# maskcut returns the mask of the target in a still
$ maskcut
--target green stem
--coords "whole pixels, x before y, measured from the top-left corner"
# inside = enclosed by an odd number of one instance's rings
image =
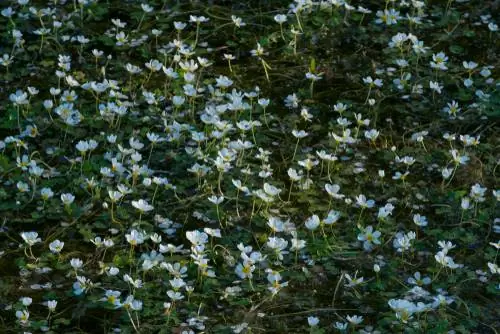
[[[193,47],[193,49],[195,49],[197,45],[199,36],[199,28],[200,24],[201,23],[197,22],[196,35],[195,41]]]
[[[298,147],[298,146],[300,139],[301,138],[298,138],[296,143],[293,155],[291,160],[293,161],[295,157]]]

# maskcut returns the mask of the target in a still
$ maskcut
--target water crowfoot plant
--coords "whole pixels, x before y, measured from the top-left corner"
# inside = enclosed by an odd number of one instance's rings
[[[272,69],[271,68],[271,67],[262,57],[262,56],[267,54],[264,49],[260,44],[261,43],[257,43],[257,48],[252,50],[251,51],[251,55],[258,58],[260,61],[265,73],[266,78],[268,82],[270,81],[269,76],[268,70]]]
[[[286,41],[285,38],[283,31],[283,22],[284,24],[287,20],[287,16],[283,14],[278,14],[274,16],[274,21],[278,23],[280,26],[280,34],[283,41]]]
[[[11,0],[0,5],[0,68],[4,85],[0,89],[0,212],[1,332],[245,333],[256,332],[299,333],[495,333],[499,316],[493,305],[499,293],[498,232],[498,161],[496,157],[498,102],[497,20],[493,3],[476,1],[363,1],[353,4],[342,1],[295,0],[223,2],[153,1],[41,1]]]

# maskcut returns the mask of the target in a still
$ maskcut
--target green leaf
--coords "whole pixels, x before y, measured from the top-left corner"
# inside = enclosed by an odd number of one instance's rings
[[[465,30],[463,34],[464,36],[469,37],[474,37],[476,34],[474,30]]]
[[[464,52],[464,48],[462,46],[454,44],[449,47],[450,51],[455,54],[463,54]]]

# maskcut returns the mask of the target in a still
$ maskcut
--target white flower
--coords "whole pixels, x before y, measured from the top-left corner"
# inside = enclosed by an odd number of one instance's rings
[[[224,199],[224,196],[217,197],[216,195],[211,195],[213,196],[208,197],[208,200],[212,203],[216,205],[218,205],[222,203]]]
[[[75,198],[75,196],[70,193],[62,193],[60,197],[64,205],[67,206],[72,204]]]
[[[435,260],[440,264],[445,267],[447,267],[453,269],[460,267],[461,266],[453,262],[455,261],[451,258],[452,257],[445,255],[448,254],[444,251],[439,251],[439,252],[435,254]]]
[[[434,308],[435,308],[448,305],[454,302],[453,298],[441,295],[441,294],[438,295],[433,297],[434,301],[431,306]]]
[[[28,297],[24,297],[20,298],[20,300],[24,307],[25,305],[26,307],[32,304],[32,298]]]
[[[489,264],[487,264],[492,274],[500,274],[500,268],[497,264],[489,262],[487,263]]]
[[[54,193],[53,192],[50,188],[42,188],[40,192],[43,200],[45,201],[53,197]]]
[[[124,195],[120,192],[119,191],[109,190],[108,193],[109,199],[110,197],[111,202],[115,203],[120,200],[123,196]]]
[[[245,264],[238,263],[238,264],[235,269],[235,273],[242,279],[251,278],[253,277],[253,274],[252,274],[255,269],[255,266],[248,262],[243,263]]]
[[[237,334],[241,333],[246,329],[248,328],[249,324],[245,322],[239,324],[232,326],[231,327],[232,331],[233,329],[233,333]]]
[[[111,239],[104,239],[103,243],[104,247],[109,248],[113,246],[114,246],[114,241]]]
[[[60,253],[64,246],[64,242],[62,242],[59,240],[55,240],[49,244],[49,248],[52,253]]]
[[[468,197],[463,197],[461,200],[461,208],[464,210],[468,210],[470,207],[470,198]]]
[[[357,278],[357,271],[353,279],[349,274],[344,274],[345,277],[348,282],[348,283],[344,285],[349,288],[354,287],[363,283],[364,281],[364,277]]]
[[[281,24],[287,21],[287,16],[283,14],[278,14],[274,16],[274,21],[280,24]]]
[[[319,318],[314,316],[310,316],[307,318],[308,324],[309,326],[314,327],[312,326],[317,326],[319,323]]]
[[[394,206],[390,203],[388,203],[383,207],[379,208],[379,211],[377,217],[378,219],[382,219],[382,220],[386,218],[390,215],[392,215],[392,211],[394,210]]]
[[[19,191],[22,192],[28,192],[29,190],[29,185],[27,183],[20,181],[16,183],[16,185]]]
[[[311,160],[310,158],[306,158],[308,159],[298,161],[298,163],[302,168],[303,166],[306,170],[310,171],[313,167],[318,165],[319,163],[319,161],[317,160]]]
[[[180,31],[184,29],[187,25],[187,24],[182,22],[174,21],[174,27],[175,29]]]
[[[102,297],[99,301],[107,302],[114,306],[119,307],[121,306],[120,299],[121,293],[120,291],[110,290],[106,290],[103,299]]]
[[[267,183],[264,183],[264,184],[263,188],[265,193],[270,196],[273,197],[277,195],[281,192],[281,189],[278,188],[274,186]]]
[[[67,75],[65,78],[65,80],[69,86],[74,87],[80,86],[79,82],[72,76],[71,75]]]
[[[341,216],[341,212],[333,210],[330,210],[328,213],[327,217],[323,220],[323,223],[327,225],[331,225],[338,221],[339,220]]]
[[[197,24],[210,21],[209,20],[209,19],[203,16],[196,16],[190,15],[190,22],[193,22]]]
[[[446,63],[448,59],[448,57],[442,52],[437,53],[439,54],[433,54],[432,59],[434,60],[430,62],[431,68],[436,69],[445,70],[449,69],[446,67]]]
[[[309,230],[313,231],[316,229],[317,229],[320,224],[320,220],[318,216],[317,215],[313,215],[313,216],[308,218],[305,223],[306,228]]]
[[[439,94],[441,94],[443,86],[441,86],[438,82],[430,81],[429,80],[429,85],[430,89],[431,89],[438,93]]]
[[[130,147],[136,150],[141,150],[144,146],[145,145],[138,140],[132,137],[129,139],[129,143]]]
[[[106,269],[106,274],[109,276],[114,276],[118,275],[119,271],[119,269],[115,267],[110,267]]]
[[[47,301],[47,306],[49,310],[49,311],[54,312],[56,308],[57,304],[57,301],[55,300],[51,300]]]
[[[303,130],[297,131],[299,130],[292,130],[292,134],[295,138],[299,139],[304,138],[309,135],[308,134],[308,133]]]
[[[396,248],[397,252],[404,252],[410,249],[412,245],[411,243],[416,237],[416,233],[412,231],[411,231],[406,234],[399,232],[396,235],[393,241],[393,247]]]
[[[473,85],[474,81],[472,79],[468,78],[464,80],[463,83],[466,88],[470,88]]]
[[[135,230],[131,230],[130,233],[125,235],[127,241],[130,245],[135,246],[144,243],[146,236],[145,234],[134,229]]]
[[[369,129],[371,130],[364,131],[364,137],[371,141],[375,141],[375,139],[379,136],[380,132],[378,130],[374,129]]]
[[[177,291],[183,287],[187,285],[186,284],[182,278],[176,277],[169,281],[169,282],[172,288],[176,291]]]
[[[243,19],[234,15],[232,15],[231,18],[236,27],[240,28],[241,27],[246,25],[246,23],[241,20]]]
[[[117,137],[117,135],[111,134],[106,137],[106,138],[108,142],[112,144],[116,143]]]
[[[257,43],[257,47],[258,48],[251,50],[251,55],[255,57],[260,57],[266,54],[263,47],[259,44],[261,43]]]
[[[154,8],[147,4],[144,3],[142,4],[141,5],[142,10],[146,13],[148,13],[152,12]]]
[[[373,79],[371,76],[366,76],[368,77],[362,78],[363,82],[371,87],[382,87],[383,85],[383,80],[378,78],[374,80]]]
[[[11,7],[6,7],[8,8],[5,8],[0,12],[2,16],[6,17],[7,18],[11,18],[12,16],[15,12]]]
[[[414,273],[413,277],[409,277],[407,280],[408,283],[414,285],[420,286],[425,285],[427,285],[431,283],[431,279],[428,277],[423,277],[422,279],[420,272],[418,272],[418,271]]]
[[[9,98],[11,102],[12,102],[16,105],[22,105],[27,104],[29,103],[28,99],[28,95],[27,93],[20,90],[17,90],[14,94],[10,94]]]
[[[334,327],[339,330],[342,331],[343,331],[347,330],[348,324],[347,322],[336,322]]]
[[[448,179],[452,174],[453,173],[453,169],[451,168],[446,168],[446,167],[442,169],[441,172],[443,179]]]
[[[481,187],[481,185],[477,183],[471,187],[471,190],[469,196],[476,202],[484,202],[485,200],[484,196],[487,189],[486,187]]]
[[[142,310],[143,305],[142,301],[138,300],[137,300],[133,297],[135,296],[129,295],[123,303],[122,305],[123,307],[128,309],[128,308],[135,311],[139,311]]]
[[[421,214],[415,214],[413,217],[413,221],[417,226],[424,227],[428,225],[427,218],[424,216],[419,215]]]
[[[39,242],[41,242],[41,238],[38,238],[38,233],[36,232],[22,232],[20,235],[27,245],[30,246],[30,247]]]
[[[399,19],[401,19],[400,12],[398,11],[393,8],[389,9],[386,9],[383,11],[380,10],[376,12],[376,16],[378,17],[375,22],[378,24],[384,23],[389,26],[389,25],[393,25],[397,24]]]
[[[267,224],[271,229],[274,233],[279,232],[283,232],[285,229],[285,223],[279,218],[271,216],[272,217],[269,217]]]
[[[343,103],[339,102],[334,105],[334,111],[339,112],[337,113],[341,114],[348,109],[349,106]]]
[[[187,239],[195,246],[202,245],[206,244],[208,241],[208,237],[207,233],[195,230],[193,231],[187,231],[186,234]]]
[[[412,318],[413,313],[417,312],[417,308],[415,304],[407,300],[403,299],[391,299],[388,303],[392,310],[396,312],[396,316],[401,322],[406,323]]]
[[[318,74],[310,73],[312,72],[307,72],[305,75],[306,79],[308,79],[312,81],[317,81],[321,79],[322,79],[322,73]]]
[[[292,239],[291,240],[291,245],[290,250],[293,251],[298,251],[306,246],[306,241],[304,240],[302,240],[294,238]]]
[[[75,270],[81,268],[83,265],[83,261],[81,259],[77,258],[73,258],[70,260],[70,264]]]
[[[222,237],[220,229],[214,229],[206,227],[205,229],[204,227],[204,232],[213,237],[221,238]]]
[[[29,317],[30,315],[28,311],[26,310],[19,311],[21,310],[17,311],[16,312],[16,316],[19,321],[22,325],[25,325],[29,323]]]
[[[142,199],[141,199],[137,201],[132,201],[132,206],[134,207],[142,213],[151,211],[155,208],[153,206],[148,204],[148,202]]]
[[[288,244],[288,241],[282,238],[273,237],[269,237],[267,243],[266,241],[266,246],[274,250],[279,251],[285,250]]]
[[[297,108],[299,105],[300,101],[296,95],[295,93],[291,95],[289,95],[287,96],[284,101],[286,107],[291,108]]]
[[[76,145],[76,149],[82,154],[84,154],[90,149],[89,144],[87,141],[79,141]]]
[[[492,193],[496,200],[496,201],[500,201],[500,189],[496,190],[492,190]]]
[[[155,263],[152,261],[148,259],[145,259],[143,263],[142,261],[142,269],[143,271],[147,271],[151,269],[155,266]]]
[[[304,121],[308,122],[312,122],[313,116],[313,115],[309,113],[308,109],[305,107],[303,107],[300,114]]]
[[[103,245],[102,238],[98,236],[93,239],[90,239],[90,242],[94,244],[97,248],[101,247]]]
[[[363,321],[363,317],[361,316],[356,315],[350,316],[349,314],[346,318],[348,322],[354,325],[358,325]]]
[[[373,244],[379,245],[381,243],[379,239],[381,235],[381,231],[373,231],[373,226],[370,225],[363,229],[361,233],[357,237],[359,241],[363,241],[363,248],[368,251],[369,251],[373,248]]]
[[[452,243],[453,242],[447,241],[438,241],[438,245],[442,250],[444,254],[447,254],[449,250],[453,249],[457,246]]]
[[[325,184],[325,189],[329,195],[336,199],[342,199],[346,196],[345,195],[339,194],[340,188],[340,186],[336,184],[327,184],[329,183]]]
[[[241,180],[236,180],[232,179],[232,182],[235,187],[240,191],[246,193],[246,194],[250,192],[249,191],[248,187],[242,185],[242,184]]]
[[[472,61],[466,62],[468,61],[463,61],[463,67],[468,70],[472,70],[476,68],[477,68],[478,64]]]
[[[375,205],[375,201],[371,199],[367,200],[365,195],[361,194],[357,196],[356,197],[356,203],[359,207],[364,208],[371,208]]]

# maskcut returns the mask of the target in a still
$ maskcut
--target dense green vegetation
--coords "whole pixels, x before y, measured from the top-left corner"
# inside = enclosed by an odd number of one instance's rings
[[[0,333],[474,333],[496,333],[500,325],[499,299],[500,191],[498,187],[500,99],[498,73],[498,2],[389,0],[385,1],[228,1],[8,0],[0,2]]]

